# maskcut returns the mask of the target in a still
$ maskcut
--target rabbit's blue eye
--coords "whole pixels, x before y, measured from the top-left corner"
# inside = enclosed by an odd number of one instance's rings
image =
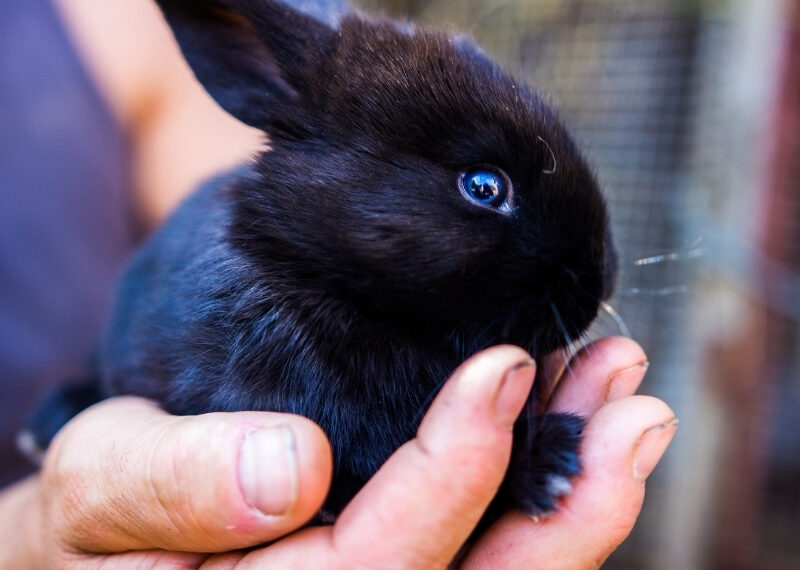
[[[461,188],[466,197],[479,204],[486,206],[497,208],[505,203],[508,195],[509,185],[506,177],[499,172],[486,168],[478,168],[465,172],[461,177]]]

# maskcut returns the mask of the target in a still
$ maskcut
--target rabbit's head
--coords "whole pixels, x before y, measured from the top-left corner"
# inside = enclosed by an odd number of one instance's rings
[[[594,176],[553,111],[531,88],[507,75],[468,40],[350,14],[333,27],[279,2],[264,0],[158,0],[190,64],[210,94],[235,117],[268,133],[273,147],[255,160],[255,176],[233,189],[234,219],[230,238],[285,288],[294,287],[296,298],[310,307],[324,299],[350,308],[353,314],[419,335],[453,335],[475,346],[512,341],[538,353],[560,346],[586,328],[614,284],[615,262],[605,204]]]

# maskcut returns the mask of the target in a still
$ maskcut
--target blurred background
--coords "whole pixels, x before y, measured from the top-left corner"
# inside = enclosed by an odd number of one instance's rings
[[[611,302],[652,363],[641,391],[664,398],[682,421],[669,452],[648,483],[646,504],[634,533],[604,567],[626,569],[800,569],[800,263],[800,3],[796,0],[404,0],[361,0],[362,6],[438,27],[467,31],[490,53],[549,96],[588,153],[609,198],[623,268],[617,295]],[[620,332],[608,316],[601,319],[598,333]]]
[[[646,504],[634,533],[604,567],[626,569],[798,569],[800,559],[800,0],[357,0],[361,8],[472,35],[491,54],[548,95],[589,156],[608,195],[621,259],[621,281],[612,304],[624,324],[604,314],[594,334],[628,333],[645,347],[652,365],[641,391],[665,399],[682,422],[665,460],[648,481]],[[26,411],[58,380],[79,373],[102,324],[112,283],[133,247],[198,181],[245,158],[262,143],[259,136],[224,115],[195,84],[150,0],[0,0],[5,15],[0,25],[0,126],[0,358],[0,485],[30,470],[14,450],[12,438]]]

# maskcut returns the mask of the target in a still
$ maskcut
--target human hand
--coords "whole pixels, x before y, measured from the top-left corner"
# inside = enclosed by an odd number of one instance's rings
[[[523,406],[533,380],[534,367],[518,368],[529,356],[515,347],[495,347],[473,357],[457,370],[434,401],[414,440],[401,447],[352,501],[333,526],[305,529],[268,547],[245,554],[237,553],[209,559],[203,568],[271,569],[294,568],[371,568],[426,569],[447,567],[472,531],[502,482],[511,449],[511,426]],[[458,567],[472,569],[573,569],[598,567],[628,535],[637,518],[644,496],[644,481],[659,460],[674,434],[676,423],[673,412],[659,399],[633,395],[648,368],[645,354],[635,342],[622,338],[607,338],[591,345],[572,360],[550,403],[549,411],[570,411],[589,417],[582,449],[583,472],[573,483],[574,489],[554,514],[537,522],[512,512],[497,521],[465,554]]]
[[[147,400],[125,397],[105,401],[78,415],[60,431],[48,450],[40,474],[5,491],[0,498],[0,532],[5,538],[0,554],[0,569],[18,570],[24,568],[197,568],[209,555],[193,553],[223,552],[261,544],[285,535],[306,523],[319,509],[327,493],[332,471],[331,451],[326,436],[313,422],[299,416],[264,412],[218,413],[192,417],[172,417]]]
[[[242,425],[280,415],[259,413],[213,414],[196,418],[172,418],[136,399],[104,403],[80,418],[59,436],[40,480],[33,480],[4,500],[25,515],[16,529],[22,538],[14,543],[28,560],[71,567],[125,568],[157,563],[179,568],[304,568],[335,567],[426,568],[447,566],[471,531],[502,480],[511,446],[510,422],[523,405],[533,377],[533,369],[517,370],[498,397],[497,392],[506,371],[527,356],[517,348],[499,347],[480,354],[461,367],[443,389],[420,428],[418,437],[399,449],[332,526],[305,529],[258,551],[212,556],[172,553],[165,550],[222,551],[267,542],[302,524],[323,501],[330,474],[329,451],[316,427],[291,416],[299,468],[297,503],[282,517],[264,517],[248,508],[236,483],[237,442],[225,438],[230,430],[243,440]],[[466,555],[464,568],[580,568],[600,562],[628,535],[642,502],[642,481],[669,441],[673,427],[645,429],[669,423],[673,416],[663,403],[647,398],[625,398],[601,409],[588,425],[583,449],[584,473],[558,513],[537,523],[511,513],[496,523]],[[553,401],[553,409],[574,411],[588,415],[602,406],[606,392],[612,401],[633,392],[644,373],[643,365],[626,372],[607,389],[612,372],[645,358],[640,348],[622,339],[606,339],[578,357],[571,366],[575,377],[562,383]],[[63,455],[91,444],[92,451],[76,464]],[[123,406],[132,406],[124,423],[118,421]],[[274,508],[278,494],[261,496]],[[212,424],[216,438],[201,435]],[[604,525],[592,524],[601,517]]]
[[[547,407],[550,412],[571,412],[589,418],[581,448],[582,473],[573,483],[573,490],[561,503],[557,512],[546,518],[534,522],[515,512],[508,513],[491,527],[468,552],[461,567],[467,569],[543,569],[547,570],[597,568],[627,538],[635,523],[643,503],[646,479],[654,468],[669,444],[678,426],[674,414],[662,401],[646,396],[633,396],[648,369],[646,355],[636,343],[626,338],[613,337],[599,340],[578,353],[568,366],[558,372],[557,388]]]

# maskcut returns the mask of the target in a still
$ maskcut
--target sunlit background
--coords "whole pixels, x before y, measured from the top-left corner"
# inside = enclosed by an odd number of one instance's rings
[[[682,422],[666,459],[648,482],[645,508],[630,540],[607,562],[608,569],[800,569],[800,275],[800,2],[769,0],[690,1],[662,0],[448,0],[416,1],[363,0],[364,7],[436,26],[469,32],[490,53],[549,95],[586,150],[609,197],[622,264],[620,288],[611,303],[649,355],[651,366],[641,391],[666,399]],[[606,315],[598,327],[605,333],[619,332],[619,326]]]

